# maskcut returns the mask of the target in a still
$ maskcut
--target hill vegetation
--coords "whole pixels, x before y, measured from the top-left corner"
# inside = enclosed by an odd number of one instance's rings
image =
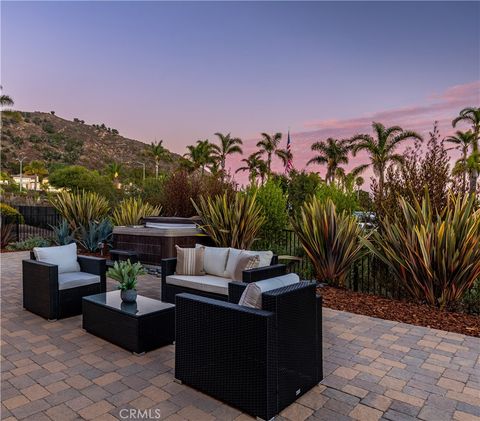
[[[107,127],[104,123],[89,125],[77,117],[72,121],[56,116],[53,111],[49,113],[38,112],[2,111],[1,164],[2,170],[12,173],[18,171],[19,164],[16,158],[25,157],[25,162],[36,161],[43,161],[49,169],[65,165],[81,165],[92,170],[102,170],[107,165],[113,162],[129,167],[137,167],[141,166],[140,162],[145,162],[147,169],[153,170],[156,164],[154,159],[149,152],[149,145],[139,141],[121,136],[116,129]],[[167,151],[172,159],[162,161],[160,170],[170,170],[178,156]]]

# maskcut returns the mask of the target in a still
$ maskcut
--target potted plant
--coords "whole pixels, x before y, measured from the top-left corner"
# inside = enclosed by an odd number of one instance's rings
[[[121,299],[125,302],[135,302],[137,297],[137,293],[136,289],[138,276],[146,274],[144,267],[139,262],[132,264],[129,259],[125,261],[116,261],[113,267],[107,271],[107,275],[119,283],[118,287],[121,291]]]

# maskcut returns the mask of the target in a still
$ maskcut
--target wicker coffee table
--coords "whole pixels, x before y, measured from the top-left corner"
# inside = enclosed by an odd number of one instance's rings
[[[172,344],[175,339],[175,305],[139,295],[135,303],[123,303],[120,297],[120,290],[83,297],[83,327],[86,331],[121,347],[136,354],[142,354],[167,344]]]

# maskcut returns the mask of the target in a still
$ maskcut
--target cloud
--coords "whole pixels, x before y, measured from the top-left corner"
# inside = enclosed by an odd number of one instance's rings
[[[371,133],[371,125],[373,121],[378,121],[387,126],[397,125],[409,130],[414,130],[427,137],[433,126],[434,121],[437,121],[441,136],[447,136],[454,132],[451,126],[451,121],[463,107],[478,106],[480,102],[480,80],[469,83],[453,86],[440,93],[434,93],[425,99],[426,104],[401,107],[395,109],[380,111],[363,116],[359,116],[346,119],[335,119],[308,121],[305,126],[312,129],[301,132],[291,133],[292,143],[292,151],[294,155],[294,166],[298,169],[304,169],[307,161],[313,156],[310,147],[313,142],[331,137],[340,138],[348,138],[357,133]],[[256,151],[256,143],[259,139],[251,139],[244,142],[244,156]],[[367,156],[359,155],[351,159],[347,169],[366,162]],[[240,157],[231,160],[232,174],[240,165]],[[316,166],[310,166],[311,170],[318,171],[323,175],[326,169]],[[238,180],[243,184],[247,179],[247,173],[243,176],[237,175]],[[281,163],[277,162],[273,165],[275,170],[282,171]],[[366,179],[372,174],[368,173],[364,175]]]

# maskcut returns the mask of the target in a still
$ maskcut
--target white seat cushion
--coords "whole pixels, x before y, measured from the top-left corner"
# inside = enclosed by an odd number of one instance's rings
[[[77,246],[75,242],[71,244],[62,246],[44,247],[34,247],[33,250],[35,257],[38,261],[52,264],[58,266],[58,274],[69,272],[80,272],[80,266],[77,260]]]
[[[205,247],[204,260],[204,272],[207,274],[214,275],[220,277],[224,277],[229,252],[229,248],[211,247],[207,247],[197,244],[196,247]]]
[[[94,274],[78,271],[80,272],[72,272],[62,273],[58,275],[58,280],[59,290],[63,290],[67,289],[99,283],[101,282],[100,276]]]
[[[251,283],[247,285],[240,299],[238,304],[243,306],[261,309],[262,307],[262,294],[265,292],[300,282],[299,276],[293,272],[285,275]]]
[[[178,275],[170,275],[166,277],[166,283],[169,284],[197,290],[224,295],[228,295],[228,283],[232,281],[230,279],[211,275],[196,276],[188,275]]]

